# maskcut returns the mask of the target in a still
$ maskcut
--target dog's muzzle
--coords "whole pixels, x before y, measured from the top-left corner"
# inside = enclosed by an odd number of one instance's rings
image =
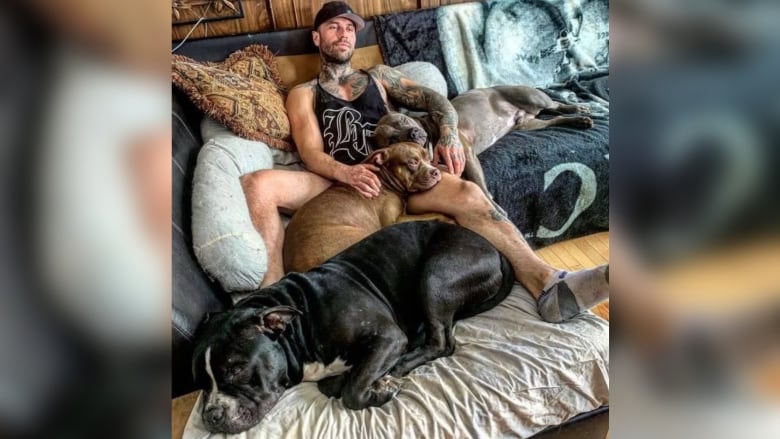
[[[427,140],[427,136],[424,130],[415,127],[410,130],[409,136],[410,140],[423,146]]]

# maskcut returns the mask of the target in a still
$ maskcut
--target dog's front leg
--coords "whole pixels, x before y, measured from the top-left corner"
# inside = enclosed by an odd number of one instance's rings
[[[455,349],[455,343],[452,333],[451,317],[434,320],[426,324],[426,340],[424,344],[402,355],[390,372],[393,377],[402,377],[418,366],[438,358],[451,355]],[[445,291],[448,289],[440,289]]]
[[[342,390],[342,400],[345,406],[355,410],[373,406],[379,406],[385,403],[400,391],[400,382],[389,376],[388,372],[405,350],[407,345],[406,335],[397,327],[389,331],[378,331],[379,335],[367,337],[360,345],[358,355],[362,356],[363,360],[354,366],[347,374]]]
[[[334,376],[327,377],[322,379],[317,382],[318,390],[325,395],[329,397],[339,398],[341,396],[343,385],[347,374],[342,374]]]

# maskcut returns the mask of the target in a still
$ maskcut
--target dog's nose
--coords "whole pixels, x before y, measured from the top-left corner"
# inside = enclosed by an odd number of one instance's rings
[[[416,141],[414,142],[424,141],[426,137],[425,133],[422,129],[418,128],[412,128],[410,132],[410,136],[411,140]]]
[[[439,179],[441,175],[439,169],[438,169],[434,167],[429,172],[429,174],[430,178],[437,179]]]
[[[219,406],[213,406],[208,408],[204,414],[204,419],[207,424],[214,425],[218,424],[224,417],[224,409]]]

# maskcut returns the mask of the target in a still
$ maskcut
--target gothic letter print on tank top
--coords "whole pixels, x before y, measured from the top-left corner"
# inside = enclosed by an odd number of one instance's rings
[[[365,91],[352,101],[343,100],[330,94],[317,83],[317,97],[315,110],[323,137],[326,152],[339,162],[352,165],[362,162],[373,150],[370,139],[373,135],[380,118],[386,114],[386,107],[378,88],[373,79],[369,78],[368,85]]]

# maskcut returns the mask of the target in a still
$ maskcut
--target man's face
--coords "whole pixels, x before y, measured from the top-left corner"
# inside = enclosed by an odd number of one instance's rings
[[[345,18],[337,17],[324,23],[312,34],[314,43],[319,49],[322,56],[326,61],[336,63],[348,63],[353,55],[356,38],[355,26],[353,22]]]

